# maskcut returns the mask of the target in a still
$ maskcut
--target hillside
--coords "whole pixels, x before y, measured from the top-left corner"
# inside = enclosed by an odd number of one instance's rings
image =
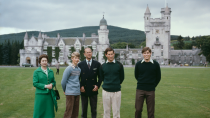
[[[135,44],[136,46],[140,44],[143,41],[145,41],[146,37],[144,32],[139,30],[132,30],[115,26],[108,26],[109,31],[109,35],[110,43],[112,44],[118,42],[126,42]],[[91,36],[91,33],[94,33],[98,34],[97,32],[99,28],[99,26],[88,26],[86,27],[82,27],[69,29],[65,29],[53,31],[47,32],[42,32],[44,33],[51,37],[56,37],[58,32],[62,37],[82,37],[82,34],[85,33],[87,37],[88,36]],[[10,39],[8,40],[12,41],[16,40],[20,42],[23,41],[23,37],[24,39],[25,32],[21,32],[21,33],[12,34],[0,35],[0,43],[3,43],[4,41]],[[37,37],[39,32],[40,31],[29,31],[28,34],[30,38],[33,35]],[[178,36],[172,35],[171,38],[172,40],[176,40]]]

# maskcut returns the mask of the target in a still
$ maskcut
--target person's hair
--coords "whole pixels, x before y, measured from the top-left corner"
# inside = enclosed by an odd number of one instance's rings
[[[38,60],[39,64],[41,63],[41,59],[44,58],[46,58],[48,62],[48,56],[45,54],[43,54],[39,56],[39,62]]]
[[[149,51],[151,54],[151,49],[148,47],[144,47],[142,50],[142,54],[147,51]]]
[[[77,57],[80,58],[80,54],[78,52],[74,52],[71,54],[71,58]]]
[[[92,53],[92,49],[88,47],[87,46],[84,50],[84,54],[86,49],[90,49]]]
[[[106,56],[108,51],[113,51],[114,54],[114,50],[110,47],[109,47],[107,48],[106,48],[105,52]]]

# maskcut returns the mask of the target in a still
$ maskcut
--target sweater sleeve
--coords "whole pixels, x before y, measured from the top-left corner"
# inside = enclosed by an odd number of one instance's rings
[[[156,85],[156,87],[159,83],[161,79],[161,73],[160,66],[157,62],[157,66],[156,77],[156,82],[155,80]]]
[[[98,90],[100,88],[102,81],[100,74],[100,71],[101,65],[102,64],[98,63],[97,72],[98,76],[97,74],[98,78],[98,83],[97,81]]]
[[[137,81],[138,79],[138,66],[137,68],[138,64],[139,63],[136,63],[135,68],[134,74],[136,79]]]
[[[62,88],[65,93],[67,81],[71,73],[71,68],[69,67],[67,67],[64,72],[63,75],[61,82]]]
[[[85,85],[83,83],[82,80],[81,75],[82,75],[81,62],[78,64],[78,66],[81,70],[79,78],[80,82],[80,88]]]
[[[121,66],[120,73],[120,83],[121,85],[124,80],[124,68],[122,64],[119,66]]]

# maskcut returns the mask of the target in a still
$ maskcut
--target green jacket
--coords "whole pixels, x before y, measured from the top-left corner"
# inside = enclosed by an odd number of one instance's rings
[[[36,91],[35,94],[40,93],[38,94],[42,93],[40,94],[46,94],[50,92],[53,99],[53,101],[57,112],[57,103],[55,94],[54,90],[50,90],[46,88],[45,89],[45,85],[52,83],[53,87],[56,85],[56,84],[53,71],[47,67],[48,74],[48,78],[47,76],[42,70],[40,66],[39,68],[34,71],[33,78],[33,86],[36,87]],[[49,83],[48,81],[49,79]]]

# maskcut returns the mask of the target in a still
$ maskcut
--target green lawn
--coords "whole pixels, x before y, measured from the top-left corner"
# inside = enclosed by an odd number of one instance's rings
[[[162,79],[160,83],[156,89],[156,95],[155,114],[156,118],[210,118],[210,68],[161,68],[162,74]],[[34,96],[35,89],[32,84],[32,77],[33,71],[37,68],[0,68],[0,118],[32,118],[33,114]],[[136,81],[134,77],[134,68],[125,68],[125,80],[122,85],[121,113],[121,118],[134,118],[135,108],[135,97]],[[58,101],[58,106],[59,108],[56,114],[56,118],[62,118],[65,110],[65,97],[62,91],[60,82],[62,78],[62,74],[65,68],[61,68],[60,75],[55,75],[57,83],[57,87],[61,95],[61,100]],[[98,118],[102,118],[103,114],[103,108],[101,94],[102,89],[100,87],[98,98]],[[147,117],[146,105],[144,105],[143,118]],[[91,118],[90,109],[89,107],[88,117]],[[81,114],[81,103],[80,107],[79,118]],[[52,68],[55,73],[56,69]]]

